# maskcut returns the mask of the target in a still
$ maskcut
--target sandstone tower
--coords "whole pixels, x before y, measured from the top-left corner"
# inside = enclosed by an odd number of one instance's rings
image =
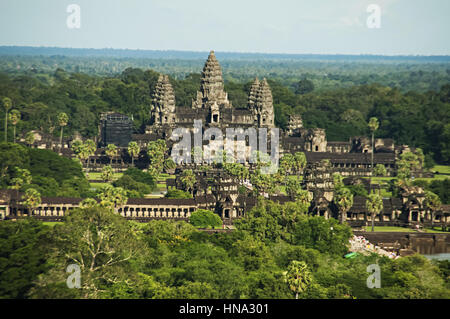
[[[224,87],[221,68],[215,56],[214,51],[211,51],[206,62],[202,72],[200,92],[198,90],[196,99],[191,107],[196,108],[210,109],[211,108],[218,109],[222,107],[231,108],[231,103],[228,99],[228,94],[224,91]]]
[[[173,88],[169,81],[168,75],[160,75],[157,82],[153,98],[153,107],[152,114],[153,120],[155,125],[160,125],[175,124],[175,97]]]
[[[256,103],[255,103],[257,111],[257,122],[260,127],[274,127],[274,119],[273,100],[271,91],[270,87],[265,78],[260,84],[258,90],[256,94]]]

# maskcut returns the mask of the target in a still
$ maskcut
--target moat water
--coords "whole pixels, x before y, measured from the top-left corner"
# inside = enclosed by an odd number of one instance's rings
[[[440,253],[438,254],[424,255],[426,258],[430,259],[445,260],[449,260],[450,262],[450,253]]]

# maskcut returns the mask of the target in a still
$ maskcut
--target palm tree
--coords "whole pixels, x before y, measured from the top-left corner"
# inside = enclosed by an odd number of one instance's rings
[[[15,190],[16,190],[16,196],[18,196],[19,192],[19,191],[23,186],[28,185],[32,183],[32,176],[29,170],[16,167],[17,175],[17,177],[11,179],[11,184],[13,184],[7,188],[9,188]]]
[[[114,175],[112,167],[108,165],[109,166],[104,166],[102,169],[101,176],[102,180],[107,183],[112,181]]]
[[[438,195],[430,191],[425,191],[425,204],[427,205],[431,212],[431,226],[432,230],[434,226],[434,220],[435,212],[440,209],[442,203]]]
[[[379,128],[379,122],[377,118],[375,117],[371,117],[369,121],[368,126],[371,132],[371,145],[372,149],[371,158],[371,171],[373,170],[374,146],[374,135],[375,131]],[[371,181],[372,173],[370,176],[370,184],[371,186]]]
[[[164,156],[166,149],[166,145],[164,140],[156,140],[158,141],[153,141],[148,144],[147,151],[149,157],[150,163],[151,167],[152,166],[158,176],[161,172],[162,172],[164,163]]]
[[[87,161],[87,172],[89,172],[89,160],[90,156],[94,155],[97,148],[96,149],[96,145],[94,141],[90,139],[89,139],[85,141],[84,146],[84,152],[86,153]]]
[[[19,111],[17,110],[12,110],[9,115],[9,120],[13,126],[13,141],[15,144],[16,140],[16,126],[18,123],[20,119],[21,115]]]
[[[34,143],[35,141],[35,136],[33,132],[28,132],[25,137],[25,141],[31,148]]]
[[[37,190],[33,188],[28,188],[30,189],[27,189],[24,196],[23,205],[28,208],[30,212],[29,215],[30,216],[34,215],[33,214],[35,208],[41,204],[41,196],[39,192]]]
[[[62,144],[63,133],[63,129],[66,125],[67,127],[68,121],[69,119],[67,114],[63,112],[58,115],[58,122],[61,128],[60,139],[60,153],[63,147]]]
[[[299,175],[302,172],[307,163],[307,159],[306,158],[305,153],[301,152],[296,152],[294,155],[295,165],[294,165]]]
[[[373,193],[368,196],[368,197],[366,201],[366,208],[367,210],[371,215],[372,233],[374,230],[374,222],[376,214],[381,212],[383,209],[383,201],[381,195],[378,193]]]
[[[340,223],[344,223],[346,219],[346,215],[353,205],[353,195],[349,189],[345,187],[339,187],[335,192],[333,200],[336,206],[338,207],[340,216]]]
[[[137,142],[131,141],[128,145],[128,149],[127,149],[130,156],[132,160],[132,166],[134,166],[134,158],[138,156],[140,152],[140,147]]]
[[[116,146],[117,145],[112,144],[108,144],[106,147],[105,152],[110,159],[110,164],[112,167],[112,163],[113,157],[117,156],[118,150]]]
[[[185,190],[191,192],[192,194],[192,190],[196,182],[196,178],[195,175],[192,170],[188,169],[186,170],[184,170],[181,175],[181,181]]]
[[[7,142],[7,133],[8,115],[8,111],[12,106],[12,101],[10,98],[6,97],[2,100],[3,107],[5,110],[5,142]]]
[[[280,170],[285,176],[285,186],[286,188],[287,181],[287,177],[288,175],[296,165],[295,157],[292,154],[288,153],[283,156],[280,161]]]
[[[299,261],[293,260],[289,265],[287,270],[284,274],[285,278],[285,282],[287,282],[291,291],[295,292],[296,299],[298,299],[300,293],[304,292],[311,286],[312,282],[312,275],[308,268],[306,263],[303,261]]]
[[[119,187],[113,187],[112,185],[108,185],[103,187],[99,194],[97,195],[100,200],[100,206],[108,208],[115,212],[122,206],[126,204],[128,200],[127,195],[126,197],[126,192],[123,188]]]
[[[80,160],[81,164],[82,162],[82,167],[88,157],[88,154],[86,145],[83,143],[79,144],[79,146],[77,142],[77,145],[75,146],[77,150],[77,156]]]

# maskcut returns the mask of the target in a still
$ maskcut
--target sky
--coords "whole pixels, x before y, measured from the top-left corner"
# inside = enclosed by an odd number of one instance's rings
[[[0,45],[40,46],[82,48],[109,48],[155,50],[167,50],[241,52],[321,54],[374,54],[397,55],[450,55],[449,33],[450,29],[450,0],[226,0],[27,0],[0,0]],[[80,28],[70,28],[67,23],[68,19],[73,22],[73,12],[66,12],[70,4],[77,4],[80,10]],[[372,3],[380,9],[379,28],[368,28],[367,20],[373,21],[375,11],[366,11]]]

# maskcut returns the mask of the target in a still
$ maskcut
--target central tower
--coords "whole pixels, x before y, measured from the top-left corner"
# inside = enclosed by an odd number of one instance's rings
[[[197,92],[197,96],[191,107],[196,108],[212,110],[215,114],[211,115],[219,121],[219,111],[221,107],[230,108],[232,103],[228,100],[228,96],[224,89],[224,85],[222,75],[222,71],[218,61],[216,59],[214,51],[211,50],[203,69],[202,74],[200,91]]]

